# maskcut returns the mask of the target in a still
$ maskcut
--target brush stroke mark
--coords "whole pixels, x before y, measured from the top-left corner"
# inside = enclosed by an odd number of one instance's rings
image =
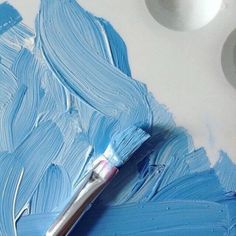
[[[19,190],[16,207],[16,215],[20,212],[32,195],[46,171],[49,166],[53,161],[57,155],[63,143],[61,135],[59,130],[56,125],[50,122],[47,122],[42,124],[36,128],[25,142],[12,154],[12,158],[17,158],[22,164],[24,168],[24,177],[22,180]]]
[[[104,56],[104,49],[109,52],[112,47],[106,47],[107,38],[104,39],[105,35],[100,33],[99,29],[102,27],[98,20],[94,20],[94,17],[86,12],[74,1],[55,2],[50,8],[46,5],[50,3],[46,1],[42,3],[42,8],[37,27],[38,35],[40,35],[39,44],[43,52],[46,50],[54,53],[59,42],[60,45],[66,43],[59,40],[52,44],[48,38],[54,35],[50,34],[45,37],[46,32],[41,31],[43,26],[47,32],[52,30],[53,22],[57,23],[60,17],[51,19],[46,16],[47,20],[43,19],[44,14],[55,14],[54,16],[63,14],[63,8],[67,7],[71,14],[69,14],[68,21],[63,24],[63,30],[67,30],[68,24],[73,24],[75,32],[69,35],[79,52],[72,53],[63,49],[62,54],[58,54],[58,60],[63,61],[63,66],[53,59],[49,59],[50,53],[44,54],[48,63],[52,67],[55,74],[61,73],[59,70],[65,67],[70,71],[64,70],[62,71],[70,74],[59,76],[60,81],[70,90],[74,91],[76,95],[81,94],[76,99],[81,98],[74,110],[78,110],[81,116],[81,128],[86,134],[93,145],[96,154],[102,154],[109,143],[110,139],[115,132],[120,131],[132,125],[138,125],[145,129],[149,126],[152,118],[150,110],[146,100],[146,87],[134,80],[128,79],[126,75],[122,73],[113,66],[110,65],[112,59]],[[55,7],[55,13],[47,12],[53,9],[51,7]],[[94,58],[95,62],[89,61],[87,57]],[[85,71],[80,69],[76,73],[79,64]],[[66,60],[68,54],[70,54],[70,61]],[[112,84],[108,83],[108,77],[112,80]],[[89,69],[92,73],[85,76]],[[92,68],[97,68],[96,71],[92,72]],[[97,64],[101,59],[103,64]],[[87,105],[92,100],[94,104]],[[122,51],[126,55],[126,49]],[[66,56],[66,58],[59,58],[62,56]],[[67,39],[62,37],[62,41]],[[68,75],[70,79],[65,79]],[[105,111],[110,114],[104,114]],[[105,95],[103,91],[107,91]],[[140,104],[139,100],[143,101]]]
[[[10,28],[18,23],[22,20],[22,18],[19,14],[16,9],[15,9],[10,5],[6,2],[5,2],[0,5],[0,34],[2,34],[8,30]]]
[[[8,113],[13,109],[13,108],[12,104],[16,93],[18,89],[16,78],[12,72],[7,68],[4,66],[0,64],[0,96],[1,100],[0,105],[0,139],[1,139],[0,146],[0,151],[7,151],[11,149],[12,143],[12,139],[11,130],[9,130],[10,123],[9,121],[11,114]]]
[[[22,101],[25,94],[27,90],[27,87],[23,85],[19,87],[19,88],[14,95],[12,101],[6,105],[6,108],[2,114],[1,121],[1,126],[3,130],[2,135],[3,151],[6,151],[13,152],[15,148],[14,146],[13,135],[13,123],[15,119],[15,117],[18,112]]]
[[[0,168],[1,176],[0,187],[1,191],[0,196],[0,220],[1,218],[0,225],[0,231],[1,235],[10,235],[14,236],[17,235],[16,230],[15,221],[15,217],[14,213],[15,211],[16,197],[18,193],[18,189],[24,172],[23,173],[23,168],[18,162],[18,160],[16,160],[6,155],[0,155]]]
[[[69,177],[68,174],[63,167],[64,166],[60,166],[53,164],[51,164],[48,168],[36,190],[31,200],[31,214],[36,214],[53,212],[56,210],[60,211],[59,210],[58,208],[62,206],[65,202],[71,195],[71,182]]]
[[[22,216],[18,222],[17,223],[17,230],[18,236],[33,236],[31,235],[38,236],[44,236],[46,231],[53,222],[57,215],[57,213],[51,212],[49,213],[34,214],[26,215]]]
[[[13,142],[15,147],[19,146],[23,140],[27,137],[32,130],[36,121],[39,102],[42,96],[42,93],[40,89],[40,81],[44,70],[40,66],[38,62],[34,56],[26,49],[22,49],[18,54],[13,64],[11,69],[12,71],[18,79],[17,82],[19,86],[26,86],[27,90],[21,103],[21,105],[18,111],[13,124],[14,138]],[[22,127],[25,126],[22,131]]]
[[[70,235],[105,235],[167,235],[171,236],[196,235],[236,236],[236,221],[235,166],[225,152],[221,151],[219,160],[215,166],[211,167],[204,148],[195,148],[190,134],[183,128],[177,127],[171,114],[165,106],[158,103],[143,83],[132,79],[125,43],[109,22],[86,11],[74,0],[65,0],[55,1],[43,0],[36,22],[36,35],[20,21],[21,17],[14,8],[5,3],[0,5],[0,10],[7,6],[8,14],[0,16],[1,29],[7,24],[9,17],[16,20],[0,34],[0,195],[0,235],[42,236],[67,202],[93,161],[107,149],[113,135],[135,125],[144,129],[151,134],[151,138],[139,149],[134,154],[112,183],[97,200]]]
[[[105,20],[101,18],[96,18],[99,22],[101,25],[101,30],[104,30],[107,39],[107,43],[109,44],[110,51],[112,59],[112,64],[119,69],[125,74],[129,77],[131,77],[131,72],[128,61],[127,53],[127,49],[125,44],[123,40],[115,30],[110,23]]]
[[[99,235],[102,231],[102,235],[182,235],[208,235],[206,236],[215,235],[226,235],[228,230],[227,213],[227,208],[223,205],[206,201],[183,201],[185,200],[175,201],[150,202],[142,203],[125,204],[108,208],[101,216],[99,208],[90,213],[88,218],[82,219],[80,229],[77,235]],[[95,227],[91,223],[94,219],[99,218]],[[190,218],[187,216],[191,215]]]
[[[218,176],[220,181],[227,191],[235,191],[236,193],[236,180],[235,182],[236,176],[236,167],[232,161],[229,157],[224,151],[220,151],[220,158],[219,160],[214,167]]]
[[[27,47],[32,47],[33,42],[33,38],[34,36],[30,29],[21,22],[16,25],[8,30],[4,34],[0,35],[0,52],[1,50],[0,60],[2,64],[9,68],[11,68],[12,64],[21,48],[24,47],[29,48]]]
[[[96,19],[91,15],[86,12],[74,1],[42,1],[38,27],[41,43],[41,48],[47,61],[60,80],[66,87],[90,106],[106,116],[115,118],[121,127],[125,128],[131,125],[139,125],[143,128],[149,127],[151,121],[150,110],[145,98],[147,93],[145,85],[130,79],[116,67],[110,65],[102,53],[105,45],[102,36],[99,32]],[[66,45],[70,40],[70,47],[64,47],[61,45]],[[57,28],[61,24],[59,38]],[[67,11],[66,18],[62,19],[65,15],[65,11]],[[112,105],[110,101],[113,101]]]

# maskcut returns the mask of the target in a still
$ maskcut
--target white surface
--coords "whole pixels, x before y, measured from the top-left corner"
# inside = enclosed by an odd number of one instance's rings
[[[222,68],[226,77],[228,80],[235,88],[236,90],[236,30],[234,30],[228,37],[223,47],[222,52],[221,58]]]
[[[182,31],[194,30],[202,27],[209,23],[212,19],[216,16],[220,9],[222,4],[222,0],[145,0],[147,6],[150,12],[155,19],[161,24],[171,29]]]
[[[188,129],[193,136],[196,147],[206,146],[211,159],[215,161],[219,149],[224,149],[236,162],[236,91],[225,78],[221,66],[221,52],[224,43],[229,34],[236,28],[235,14],[236,10],[236,0],[228,0],[224,1],[223,6],[216,18],[204,27],[198,30],[189,32],[179,32],[170,30],[162,26],[155,21],[147,9],[144,0],[80,0],[79,2],[86,8],[95,14],[109,20],[122,36],[127,44],[133,77],[146,83],[150,89],[161,103],[165,104],[174,115],[177,124],[183,126]],[[13,0],[9,3],[13,3],[21,13],[26,23],[33,27],[34,17],[37,11],[38,0]]]

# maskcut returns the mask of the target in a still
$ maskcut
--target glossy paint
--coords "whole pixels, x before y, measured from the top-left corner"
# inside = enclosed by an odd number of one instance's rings
[[[106,150],[114,135],[134,126],[141,128],[152,136],[139,148],[111,184],[98,199],[70,235],[165,235],[172,236],[194,235],[211,236],[236,235],[236,175],[236,167],[224,151],[219,152],[219,160],[215,166],[210,165],[204,147],[195,149],[191,135],[183,127],[177,127],[171,114],[164,105],[158,103],[143,83],[132,78],[125,44],[120,36],[108,22],[87,12],[74,0],[62,0],[58,1],[42,0],[39,14],[36,20],[36,33],[31,32],[23,23],[16,21],[8,29],[0,32],[0,193],[0,235],[42,236],[69,199],[93,161]],[[16,19],[22,19],[15,9],[7,5],[7,14],[0,14],[0,22],[5,25],[6,15]],[[0,12],[5,11],[6,3],[0,6]]]

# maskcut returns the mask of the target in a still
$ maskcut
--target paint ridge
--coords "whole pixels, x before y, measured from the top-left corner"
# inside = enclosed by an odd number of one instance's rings
[[[6,2],[5,2],[1,4],[0,5],[0,34],[2,34],[15,25],[19,23],[22,19],[22,18],[18,11],[12,6]]]

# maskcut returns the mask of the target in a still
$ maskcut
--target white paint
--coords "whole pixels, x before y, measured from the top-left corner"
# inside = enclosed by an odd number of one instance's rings
[[[236,27],[235,15],[236,9],[236,0],[224,0],[224,7],[211,22],[204,27],[198,30],[187,32],[180,32],[167,29],[156,22],[150,14],[147,8],[144,0],[78,0],[85,8],[91,11],[95,14],[109,20],[122,36],[128,47],[129,56],[133,77],[144,82],[154,94],[158,101],[166,105],[173,114],[177,124],[183,126],[188,129],[194,139],[194,142],[197,147],[206,146],[208,153],[213,161],[216,159],[218,150],[222,148],[236,161],[236,90],[227,81],[222,70],[221,61],[221,54],[224,43],[228,36]],[[23,16],[26,23],[33,27],[34,17],[37,12],[37,7],[39,4],[39,0],[9,0],[9,2],[14,4],[19,10]]]
[[[209,23],[212,19],[216,16],[220,9],[222,4],[222,0],[145,0],[147,6],[151,14],[159,23],[168,28],[181,31],[185,31],[197,29],[202,27]]]

